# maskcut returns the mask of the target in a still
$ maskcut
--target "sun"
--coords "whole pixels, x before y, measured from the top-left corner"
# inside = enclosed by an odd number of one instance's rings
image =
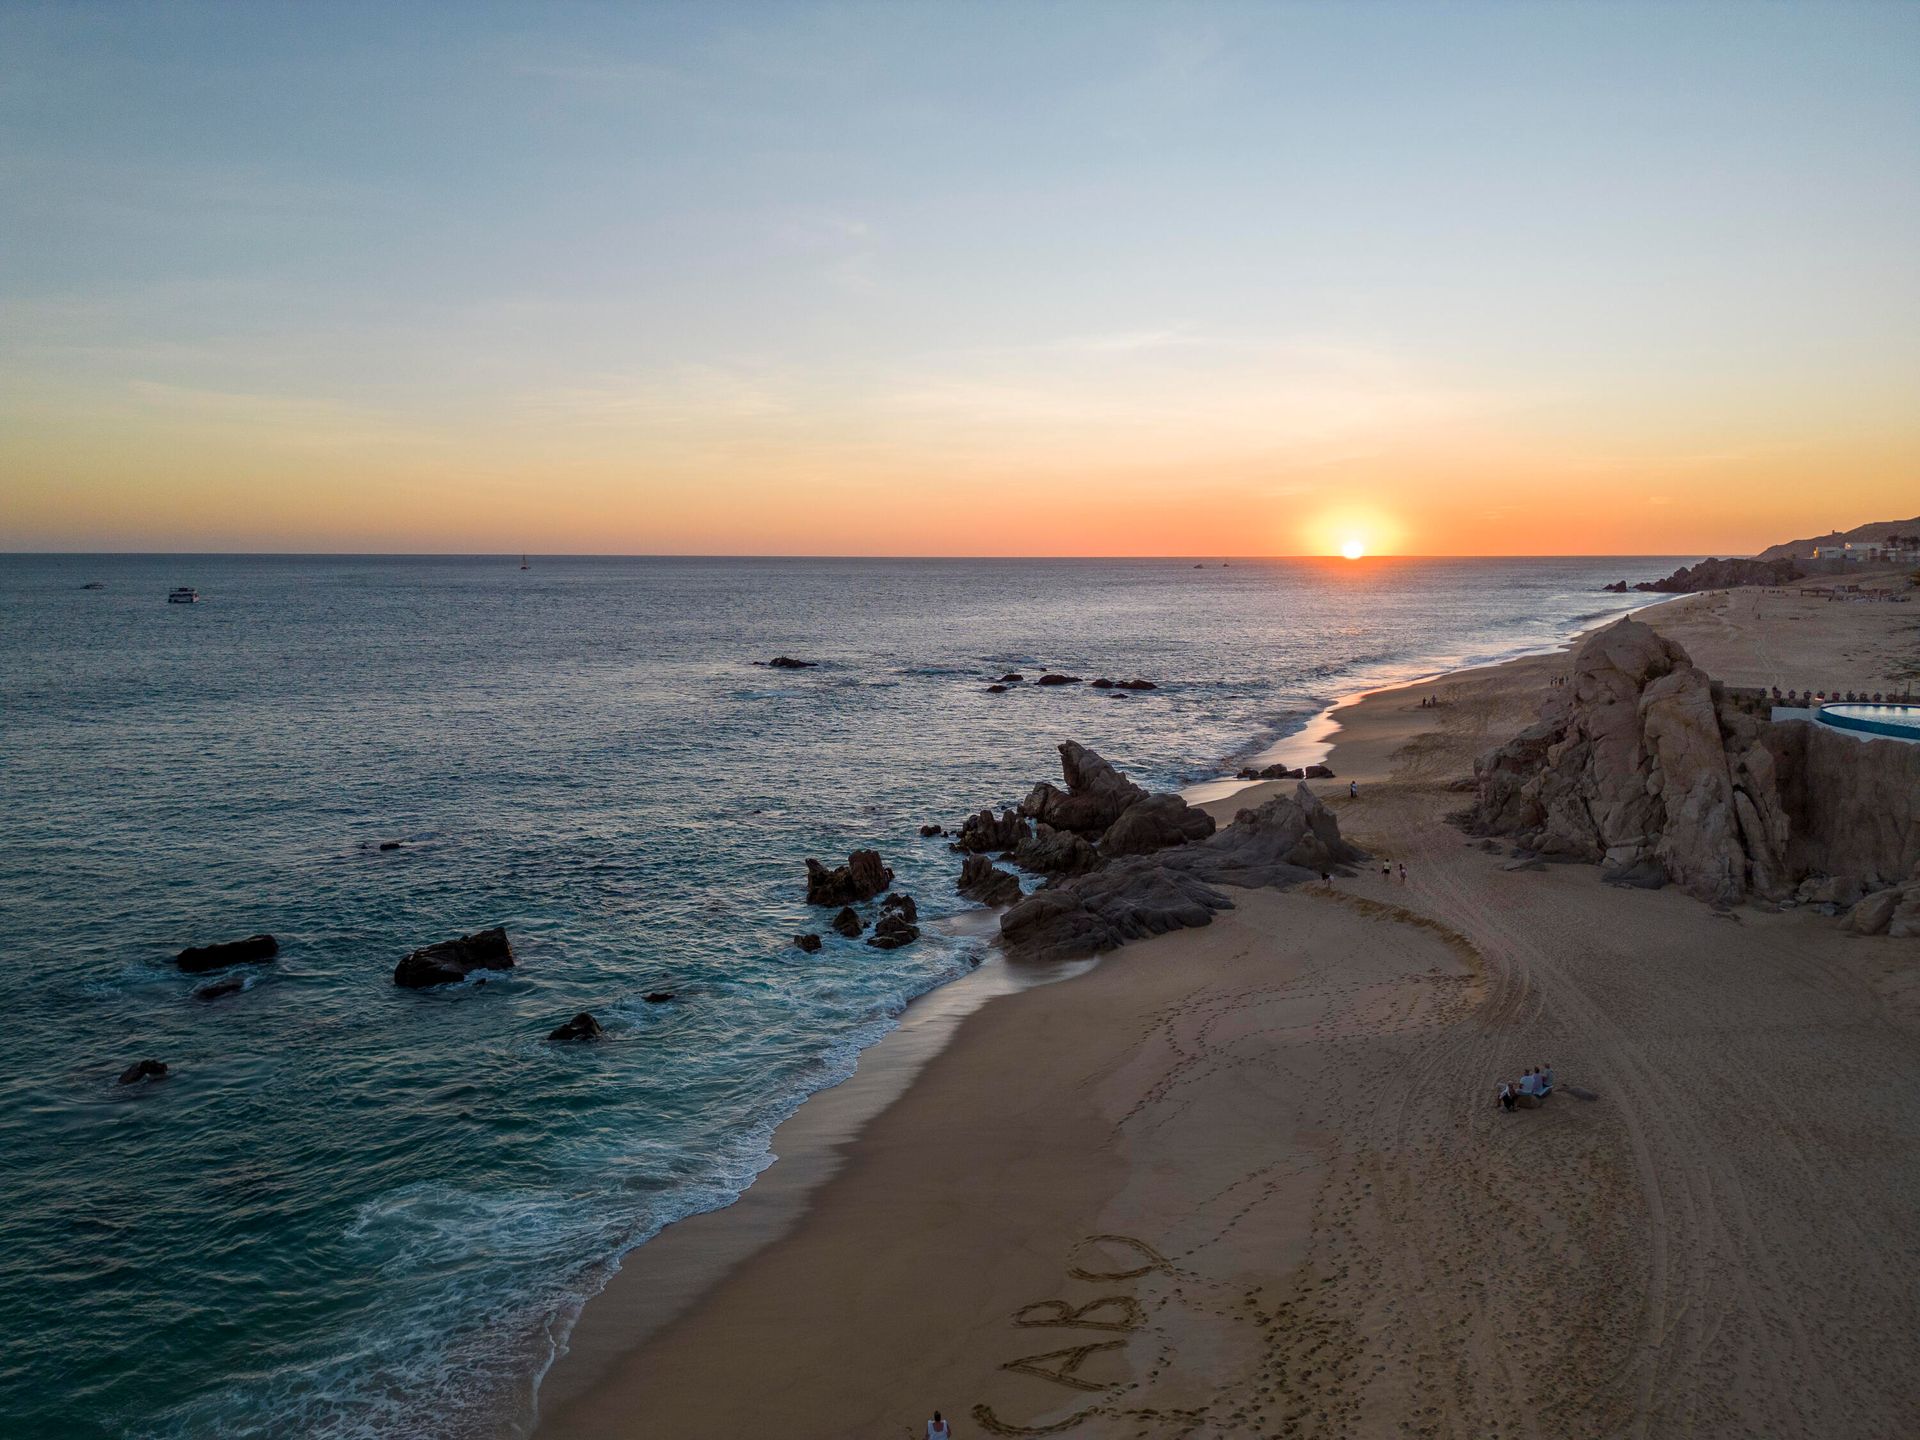
[[[1357,539],[1349,539],[1342,544],[1341,553],[1348,560],[1358,560],[1366,554],[1366,549],[1364,543]]]

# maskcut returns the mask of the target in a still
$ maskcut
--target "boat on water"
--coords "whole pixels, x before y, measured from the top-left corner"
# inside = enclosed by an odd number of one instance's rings
[[[530,568],[527,556],[523,553],[520,569],[524,572]]]
[[[168,603],[182,603],[187,604],[196,603],[200,597],[198,591],[190,587],[177,587],[170,592],[167,597]]]

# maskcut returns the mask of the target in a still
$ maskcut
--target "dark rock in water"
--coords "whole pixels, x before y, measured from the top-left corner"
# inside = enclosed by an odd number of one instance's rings
[[[105,583],[97,581],[90,581],[82,584],[80,588],[84,590],[102,590],[106,588]]]
[[[765,663],[771,668],[789,669],[814,668],[819,662],[812,662],[781,655]]]
[[[504,970],[514,966],[515,958],[503,927],[496,927],[452,940],[439,942],[408,954],[396,965],[393,983],[406,988],[424,988],[461,981],[475,970]]]
[[[1313,764],[1305,767],[1301,773],[1303,778],[1310,779],[1326,779],[1337,778],[1332,770],[1323,764]]]
[[[663,1004],[673,1001],[676,997],[673,992],[650,992],[643,997],[645,1003],[652,1004]]]
[[[1099,838],[1099,853],[1109,856],[1145,854],[1205,838],[1213,834],[1216,827],[1212,816],[1188,805],[1181,796],[1170,794],[1155,794],[1138,801],[1126,809]]]
[[[1088,874],[1045,887],[1022,899],[1001,917],[1001,934],[1017,958],[1036,960],[1074,959],[1112,949],[1131,939],[1209,924],[1215,911],[1231,908],[1231,900],[1198,878],[1163,866],[1158,857],[1130,857]]]
[[[882,906],[882,913],[897,912],[903,915],[908,922],[917,924],[917,903],[911,895],[901,892],[896,892],[888,895]]]
[[[1101,860],[1100,854],[1090,842],[1070,831],[1056,829],[1044,823],[1036,823],[1032,836],[1016,847],[1012,856],[1014,863],[1031,872],[1053,876],[1081,874],[1096,868]]]
[[[1142,679],[1137,678],[1133,679],[1115,682],[1115,688],[1136,691],[1150,691],[1159,689],[1156,683]]]
[[[822,938],[816,933],[806,933],[794,936],[794,944],[805,952],[810,953],[818,953],[822,948]]]
[[[168,1064],[156,1060],[148,1059],[133,1064],[121,1073],[117,1083],[121,1085],[130,1085],[150,1079],[164,1078],[168,1073]]]
[[[985,854],[969,855],[963,865],[957,888],[962,895],[984,905],[995,906],[1010,904],[1020,899],[1022,892],[1018,878],[1009,872],[997,869]]]
[[[1032,830],[1028,821],[1012,811],[1004,811],[997,815],[990,809],[984,809],[963,822],[952,848],[963,852],[980,853],[1012,850],[1028,838]]]
[[[181,970],[187,973],[200,973],[236,964],[270,961],[278,954],[277,938],[269,934],[257,934],[242,940],[185,949],[177,955],[176,962]]]
[[[834,917],[830,924],[835,931],[849,938],[854,938],[861,934],[864,928],[864,920],[849,906],[841,909]]]
[[[847,864],[830,870],[815,859],[807,858],[807,899],[809,903],[821,905],[844,905],[868,899],[888,888],[893,878],[893,871],[884,865],[878,852],[869,850],[851,852]]]
[[[386,841],[379,844],[378,848],[382,853],[399,849],[402,845],[402,841]]]
[[[1645,857],[1632,864],[1603,868],[1601,878],[1607,884],[1628,888],[1653,889],[1663,888],[1669,881],[1665,867],[1654,857]]]
[[[606,1032],[594,1016],[587,1012],[582,1012],[549,1033],[548,1040],[559,1042],[599,1040]]]
[[[1024,675],[1020,672],[1008,672],[1000,677],[1000,684],[1009,684],[1020,683],[1024,681]]]
[[[1602,587],[1603,592],[1607,593],[1626,594],[1629,589],[1628,583],[1623,579]]]
[[[1083,683],[1081,678],[1057,673],[1046,673],[1041,676],[1036,683],[1040,686],[1056,686]]]
[[[1009,688],[1006,684],[994,683],[985,687],[985,693],[1005,693]]]
[[[937,824],[923,824],[918,831],[923,838],[937,837],[945,834],[944,828]]]
[[[1049,783],[1039,783],[1020,806],[1020,813],[1038,821],[1089,837],[1097,836],[1111,826],[1129,806],[1146,797],[1147,792],[1123,776],[1095,752],[1071,741],[1059,745],[1063,774],[1068,788],[1065,794]]]
[[[882,914],[866,943],[871,946],[888,950],[901,947],[918,939],[920,933],[917,927],[903,911],[889,909]]]
[[[244,991],[245,981],[243,977],[235,976],[208,983],[198,987],[192,993],[192,998],[201,1001],[211,1001]]]
[[[1114,688],[1114,683],[1110,678],[1102,677],[1091,682],[1091,688],[1102,689],[1110,689]]]

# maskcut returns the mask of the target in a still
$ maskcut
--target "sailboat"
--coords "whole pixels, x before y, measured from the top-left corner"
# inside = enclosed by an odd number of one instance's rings
[[[520,568],[523,572],[529,569],[529,567],[527,555],[523,554]]]

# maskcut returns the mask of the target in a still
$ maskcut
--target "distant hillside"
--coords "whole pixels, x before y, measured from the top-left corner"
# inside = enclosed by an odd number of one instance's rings
[[[1814,547],[1849,542],[1857,545],[1883,542],[1891,534],[1920,534],[1920,516],[1912,519],[1867,523],[1844,532],[1835,531],[1827,535],[1806,538],[1775,545],[1763,550],[1756,558],[1764,560],[1805,557],[1810,556]]]

